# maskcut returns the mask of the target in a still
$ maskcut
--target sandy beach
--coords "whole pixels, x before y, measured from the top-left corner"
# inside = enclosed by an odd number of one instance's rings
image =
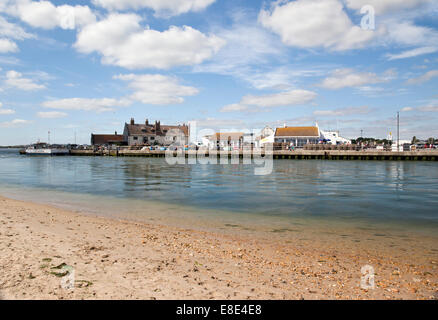
[[[177,228],[168,226],[117,220],[79,214],[50,206],[8,199],[0,196],[0,298],[5,299],[438,299],[438,278],[437,274],[438,256],[436,237],[409,235],[383,237],[364,230],[360,240],[321,232],[296,233],[290,232],[286,242],[275,236],[268,238],[250,237],[244,234],[230,234]],[[364,290],[360,287],[361,269],[365,265],[371,265],[375,270],[375,289]],[[66,289],[61,286],[62,276],[61,267],[68,265],[74,270],[74,289]]]

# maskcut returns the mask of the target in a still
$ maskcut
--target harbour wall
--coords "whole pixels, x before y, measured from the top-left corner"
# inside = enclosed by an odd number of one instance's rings
[[[313,159],[328,160],[356,160],[381,161],[385,160],[390,161],[438,161],[438,150],[410,151],[401,152],[379,151],[355,151],[333,150],[303,150],[287,151],[283,150],[281,151],[273,151],[272,155],[274,159],[295,160],[309,160]],[[156,158],[165,157],[167,151],[133,150],[103,150],[99,151],[87,150],[71,150],[70,156],[101,156],[124,157],[149,157]],[[220,151],[216,152],[210,152],[206,151],[205,157],[235,157],[239,156],[241,158],[248,157],[254,157],[253,153],[245,151],[240,151],[233,154],[229,152]],[[194,150],[184,151],[184,157],[196,157],[198,153]],[[261,153],[254,152],[256,156]],[[262,151],[261,156],[266,156]],[[175,156],[178,153],[174,152]]]

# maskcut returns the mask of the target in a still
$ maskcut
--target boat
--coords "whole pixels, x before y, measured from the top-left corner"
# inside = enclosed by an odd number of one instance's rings
[[[71,152],[67,148],[59,146],[53,146],[43,143],[37,143],[30,146],[24,150],[24,154],[29,155],[67,155]]]

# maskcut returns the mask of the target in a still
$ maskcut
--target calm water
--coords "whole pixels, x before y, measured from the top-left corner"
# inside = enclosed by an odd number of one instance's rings
[[[353,223],[386,223],[438,230],[438,164],[434,162],[389,162],[296,160],[275,160],[273,174],[264,176],[256,176],[252,165],[183,165],[169,166],[164,159],[134,158],[66,157],[35,157],[19,156],[17,150],[0,150],[0,194],[24,198],[34,197],[38,200],[56,201],[85,206],[105,207],[107,211],[121,203],[128,212],[130,208],[141,215],[149,203],[168,204],[175,210],[179,208],[192,208],[199,216],[207,215],[211,218],[219,218],[223,215],[236,218],[243,217],[263,221],[285,221],[289,219],[313,219],[317,221],[345,221]]]

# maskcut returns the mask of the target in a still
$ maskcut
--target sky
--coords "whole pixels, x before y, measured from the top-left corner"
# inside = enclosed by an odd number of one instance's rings
[[[322,130],[339,130],[342,136],[352,138],[362,136],[383,138],[396,133],[396,114],[400,111],[401,139],[438,137],[438,2],[434,0],[302,0],[288,1],[234,0],[54,0],[48,1],[0,0],[0,145],[27,144],[47,140],[49,130],[52,143],[90,143],[90,133],[121,133],[126,122],[133,118],[138,122],[161,120],[161,124],[180,124],[196,121],[196,128],[227,131],[257,130],[267,125],[274,127],[319,125]]]

